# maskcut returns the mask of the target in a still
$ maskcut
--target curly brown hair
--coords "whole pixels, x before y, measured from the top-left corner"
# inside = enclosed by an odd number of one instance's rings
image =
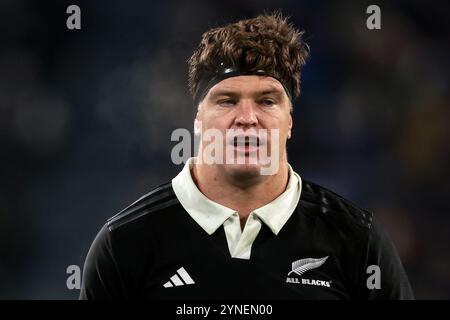
[[[199,88],[199,83],[203,77],[212,77],[221,65],[237,67],[244,67],[250,71],[264,70],[272,75],[292,90],[292,100],[300,94],[300,70],[309,55],[309,48],[302,38],[303,32],[295,28],[278,12],[260,15],[255,18],[243,20],[207,31],[202,35],[202,39],[198,47],[188,60],[189,70],[189,91],[194,98]]]

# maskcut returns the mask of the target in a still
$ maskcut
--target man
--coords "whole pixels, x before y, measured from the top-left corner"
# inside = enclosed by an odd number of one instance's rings
[[[155,189],[110,219],[100,231],[88,254],[85,265],[81,299],[326,299],[412,299],[412,292],[398,255],[391,242],[372,219],[372,215],[327,189],[301,179],[287,162],[286,141],[291,138],[292,118],[292,101],[300,94],[300,70],[308,55],[308,48],[303,42],[300,33],[277,13],[242,21],[205,32],[198,48],[189,60],[189,85],[197,110],[194,126],[195,133],[201,136],[198,157],[189,159],[182,171],[170,182]]]

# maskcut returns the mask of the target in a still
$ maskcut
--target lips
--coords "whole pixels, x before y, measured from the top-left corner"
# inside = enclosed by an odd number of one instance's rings
[[[263,139],[257,135],[238,134],[233,136],[228,139],[228,144],[233,146],[233,149],[239,154],[247,156],[251,155],[253,156],[257,156],[260,147],[265,144],[265,139]]]
[[[235,136],[233,139],[233,143],[234,147],[243,147],[241,146],[248,147],[259,147],[260,145],[260,138],[256,136]]]

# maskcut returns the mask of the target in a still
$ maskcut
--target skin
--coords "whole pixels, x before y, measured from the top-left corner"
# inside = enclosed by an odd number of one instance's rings
[[[208,143],[202,134],[205,130],[213,128],[219,130],[223,137],[223,151],[225,155],[226,143],[230,143],[225,134],[227,129],[240,129],[244,136],[251,129],[268,129],[267,149],[271,151],[271,129],[279,129],[279,148],[278,152],[279,168],[274,175],[260,175],[261,163],[248,164],[250,157],[258,157],[256,152],[252,152],[232,146],[236,155],[247,160],[245,164],[193,164],[191,172],[193,179],[200,191],[211,200],[239,212],[242,229],[248,217],[252,211],[269,203],[285,191],[288,181],[288,173],[286,143],[291,136],[292,121],[291,112],[291,103],[281,83],[272,77],[251,75],[245,76],[231,77],[220,82],[211,88],[199,106],[194,125],[195,134],[201,136],[199,148],[200,156]]]

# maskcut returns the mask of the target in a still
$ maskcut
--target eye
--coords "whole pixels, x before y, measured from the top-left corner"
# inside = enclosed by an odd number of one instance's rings
[[[218,101],[218,105],[225,107],[227,107],[234,106],[236,103],[236,101],[232,99],[223,99]]]
[[[273,106],[276,102],[274,100],[270,99],[262,99],[260,102],[261,105],[266,106]]]

